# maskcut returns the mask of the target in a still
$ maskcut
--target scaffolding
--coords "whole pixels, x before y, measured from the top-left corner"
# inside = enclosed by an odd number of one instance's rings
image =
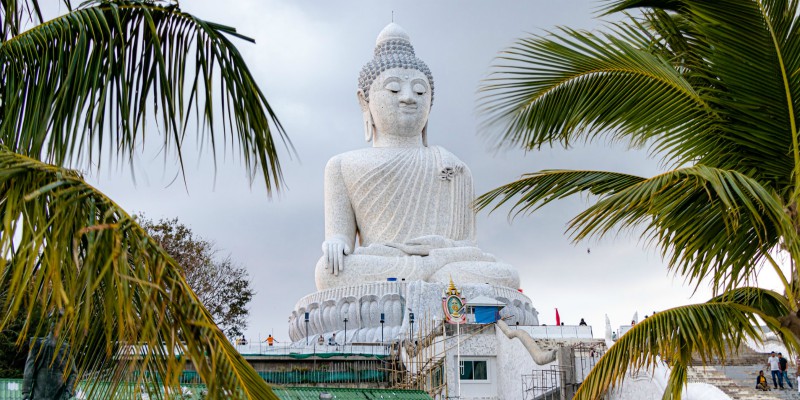
[[[392,348],[392,353],[389,358],[396,361],[391,365],[394,369],[388,372],[396,378],[391,387],[396,389],[413,390],[422,390],[435,399],[443,399],[450,398],[447,383],[447,353],[457,348],[461,343],[494,327],[494,324],[464,324],[460,328],[462,336],[456,336],[454,330],[455,326],[446,322],[423,318],[419,328],[414,334],[399,342],[399,345]]]
[[[540,370],[535,370],[530,374],[526,374],[522,375],[522,395],[523,400],[561,400],[562,396],[561,383],[566,380],[567,372],[563,367],[552,366],[548,369]]]
[[[446,346],[443,335],[444,329],[444,321],[438,321],[427,318],[423,318],[419,328],[414,333],[414,335],[400,341],[399,346],[393,347],[395,353],[389,358],[398,361],[393,365],[396,369],[390,373],[397,378],[392,387],[397,389],[416,390],[423,390],[434,398],[446,396]]]
[[[575,392],[588,374],[606,351],[605,342],[591,344],[583,343],[567,346],[572,362],[565,360],[562,364],[541,370],[534,370],[529,374],[521,375],[523,400],[562,400],[571,398],[571,394]]]
[[[607,350],[605,342],[601,342],[592,344],[582,343],[574,346],[575,360],[575,378],[576,382],[582,382],[595,365]]]
[[[457,394],[455,389],[448,389],[448,369],[453,369],[457,375],[460,369],[449,366],[447,362],[459,362],[446,358],[447,354],[455,351],[458,346],[478,335],[485,334],[487,330],[494,329],[494,324],[463,324],[458,326],[426,316],[418,320],[417,329],[409,329],[409,333],[392,347],[386,361],[386,375],[390,378],[389,387],[394,389],[415,390],[422,390],[435,399],[448,399]],[[534,370],[529,374],[521,375],[523,398],[527,400],[551,400],[564,398],[575,390],[606,350],[604,342],[587,343],[583,342],[566,346],[569,350],[567,358],[562,359],[560,365],[540,370]]]

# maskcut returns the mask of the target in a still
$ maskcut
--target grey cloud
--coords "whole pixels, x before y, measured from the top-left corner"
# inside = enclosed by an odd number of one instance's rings
[[[269,201],[259,180],[250,188],[237,161],[221,161],[215,177],[209,158],[199,164],[187,163],[189,194],[180,182],[165,188],[173,173],[162,179],[162,162],[139,163],[148,178],[134,187],[127,172],[101,173],[96,183],[129,211],[142,211],[152,218],[176,216],[248,268],[258,291],[251,305],[249,338],[273,334],[280,340],[287,340],[286,320],[297,299],[314,291],[313,272],[323,238],[322,199],[322,171],[329,156],[365,146],[355,94],[359,67],[371,57],[376,35],[389,22],[392,9],[397,22],[409,31],[418,56],[429,65],[437,82],[437,101],[432,111],[429,132],[430,143],[445,146],[471,166],[478,192],[483,192],[532,171],[547,168],[584,168],[621,170],[638,173],[656,173],[658,164],[641,153],[600,145],[566,151],[557,149],[526,154],[515,150],[494,154],[489,149],[486,138],[478,135],[476,110],[477,88],[497,53],[528,31],[540,33],[559,24],[589,29],[599,24],[591,18],[598,3],[583,0],[541,1],[447,1],[331,2],[245,1],[227,8],[208,0],[181,3],[185,10],[209,20],[238,27],[239,32],[257,38],[257,44],[239,42],[240,49],[290,135],[302,161],[282,158],[288,190]],[[554,323],[553,308],[558,307],[564,322],[575,323],[582,317],[594,325],[595,335],[603,334],[603,313],[608,313],[615,325],[623,324],[637,309],[642,316],[660,308],[685,303],[690,291],[671,281],[659,257],[642,249],[634,237],[573,246],[564,232],[567,221],[586,203],[580,198],[549,207],[540,213],[508,223],[505,210],[479,216],[479,246],[518,267],[522,277],[522,289],[533,298],[543,323]]]

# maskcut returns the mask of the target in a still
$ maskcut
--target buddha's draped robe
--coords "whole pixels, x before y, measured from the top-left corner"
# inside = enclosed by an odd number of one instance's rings
[[[366,247],[374,243],[404,243],[411,239],[425,235],[436,235],[458,241],[474,241],[475,235],[474,213],[471,207],[473,196],[472,178],[468,167],[449,152],[437,146],[380,150],[395,153],[375,164],[344,161],[341,166],[347,189],[356,218],[362,246]]]
[[[344,266],[337,276],[332,274],[323,258],[318,261],[315,275],[318,289],[357,285],[368,282],[383,281],[389,278],[443,282],[448,282],[450,277],[464,283],[487,283],[514,288],[519,286],[519,276],[512,266],[498,261],[490,254],[482,252],[475,244],[475,215],[472,205],[474,193],[471,173],[467,166],[447,150],[437,146],[405,148],[371,148],[357,150],[335,156],[326,167],[326,202],[335,202],[332,207],[326,209],[326,236],[352,236],[342,233],[355,222],[359,242],[352,253],[344,257]],[[425,255],[413,255],[406,252],[409,242],[424,236],[444,238]],[[344,217],[341,213],[349,214],[352,210],[352,216]]]

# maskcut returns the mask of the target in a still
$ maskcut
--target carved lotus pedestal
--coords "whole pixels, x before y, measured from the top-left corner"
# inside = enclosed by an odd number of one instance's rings
[[[430,283],[422,281],[407,282],[405,281],[367,283],[355,286],[328,289],[308,295],[299,300],[289,319],[289,337],[298,345],[305,344],[307,335],[309,343],[314,343],[321,334],[326,342],[335,333],[338,344],[345,344],[345,319],[347,319],[346,344],[390,342],[396,341],[410,334],[411,326],[410,313],[414,313],[415,336],[428,327],[432,327],[443,318],[442,296],[448,285],[441,283]],[[467,301],[478,296],[490,297],[506,304],[501,313],[509,325],[538,325],[538,313],[527,296],[513,289],[485,284],[467,284],[458,286]],[[384,314],[383,325],[380,315]]]

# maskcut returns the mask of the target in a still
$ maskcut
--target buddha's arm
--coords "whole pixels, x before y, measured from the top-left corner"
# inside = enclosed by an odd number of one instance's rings
[[[356,233],[356,222],[354,213],[341,171],[341,160],[338,156],[331,159],[326,166],[324,181],[325,225],[325,240],[322,245],[323,256],[330,271],[337,275],[344,263],[344,255],[349,254],[354,249]]]

